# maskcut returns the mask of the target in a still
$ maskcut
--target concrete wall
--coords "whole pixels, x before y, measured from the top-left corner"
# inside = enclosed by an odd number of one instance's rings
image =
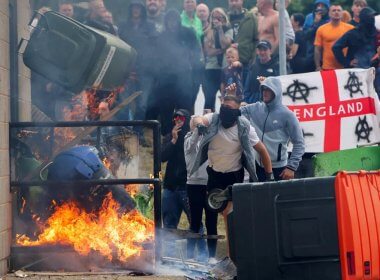
[[[12,225],[11,212],[10,177],[9,166],[9,132],[10,110],[10,82],[9,35],[9,1],[2,0],[0,3],[0,48],[1,52],[0,57],[0,277],[8,272],[8,258],[10,254],[11,238],[11,229]],[[19,95],[19,104],[20,120],[30,120],[30,73],[20,60],[19,67],[19,86],[20,90]],[[30,14],[29,1],[18,1],[18,27],[19,37],[27,35],[27,25]]]

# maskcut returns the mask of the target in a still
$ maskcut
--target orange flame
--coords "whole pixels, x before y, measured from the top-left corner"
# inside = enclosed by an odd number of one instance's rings
[[[39,234],[37,240],[32,240],[28,237],[24,235],[16,235],[16,240],[17,244],[24,246],[53,245],[51,244],[70,245],[81,255],[88,255],[92,250],[98,252],[111,261],[116,259],[125,263],[130,256],[139,256],[142,249],[141,242],[152,241],[154,234],[154,226],[152,221],[144,217],[136,210],[122,214],[118,213],[119,205],[113,198],[110,193],[103,202],[101,209],[98,213],[88,213],[79,208],[75,202],[67,202],[60,206],[57,206],[55,211],[47,221],[45,228],[41,234]]]
[[[73,97],[71,103],[71,107],[65,106],[62,111],[64,121],[85,121],[87,114],[87,108],[88,104],[86,91],[82,91],[81,93]],[[81,129],[70,127],[58,127],[54,129],[55,145],[57,147],[62,147],[76,138]]]
[[[71,102],[71,106],[65,106],[62,110],[63,117],[64,121],[70,121],[99,120],[100,114],[99,109],[99,105],[101,101],[107,102],[110,110],[116,105],[119,95],[124,89],[123,87],[119,87],[110,92],[106,92],[98,91],[95,89],[90,89],[84,90],[80,93],[72,98]],[[79,134],[81,129],[70,127],[62,127],[54,129],[55,141],[55,147],[62,147],[73,140]]]
[[[23,197],[21,197],[22,203],[20,211],[21,214],[23,214],[25,210],[26,202],[25,198]]]
[[[109,159],[105,157],[102,161],[104,166],[109,170],[110,170],[111,166],[111,161]]]
[[[125,184],[125,189],[129,194],[130,196],[134,198],[136,195],[140,190],[140,185],[136,184],[127,184],[126,186]]]

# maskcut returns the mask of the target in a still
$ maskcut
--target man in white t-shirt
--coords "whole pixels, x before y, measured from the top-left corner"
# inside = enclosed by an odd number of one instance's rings
[[[260,154],[267,176],[267,180],[274,180],[272,172],[272,167],[269,155],[264,145],[259,139],[254,129],[246,118],[242,117],[239,109],[240,105],[240,100],[235,96],[229,95],[225,96],[220,109],[220,113],[213,113],[205,115],[202,120],[195,124],[202,124],[208,127],[199,145],[199,151],[195,159],[193,167],[190,172],[192,175],[207,158],[209,162],[207,169],[208,175],[207,189],[210,191],[215,188],[224,189],[228,186],[237,183],[242,183],[244,178],[243,157],[245,158],[244,165],[253,180],[258,180],[255,171],[255,162],[254,149]],[[215,213],[214,220],[210,221],[214,227],[208,225],[207,232],[209,235],[217,234],[217,214]],[[222,213],[227,228],[227,216],[232,210],[232,203],[230,202],[226,209]],[[216,239],[215,241],[215,250],[216,248]]]

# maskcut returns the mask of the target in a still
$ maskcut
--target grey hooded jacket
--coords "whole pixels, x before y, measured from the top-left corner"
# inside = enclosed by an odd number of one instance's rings
[[[207,160],[201,165],[197,171],[190,175],[191,169],[197,153],[199,149],[200,140],[204,137],[198,134],[198,128],[195,128],[194,130],[187,133],[185,137],[184,144],[184,149],[185,157],[187,172],[187,185],[207,185],[208,175],[206,169],[208,165],[208,161]]]
[[[276,77],[268,77],[260,87],[261,95],[263,86],[270,88],[275,94],[275,98],[267,104],[263,102],[258,102],[245,106],[241,108],[242,115],[247,118],[255,129],[260,139],[266,147],[269,153],[273,167],[276,168],[286,167],[296,172],[305,150],[305,145],[302,131],[299,122],[296,117],[286,106],[282,104],[282,92],[281,81]],[[287,148],[289,140],[292,142],[293,146],[292,152],[290,157],[288,160]]]
[[[250,125],[248,120],[244,117],[240,116],[237,121],[238,131],[238,137],[239,137],[243,152],[242,157],[242,165],[245,167],[253,181],[258,181],[256,173],[255,162],[255,154],[252,146],[249,140],[249,135]],[[219,125],[219,114],[215,113],[214,112],[211,122],[208,127],[206,133],[201,140],[199,144],[199,148],[196,154],[194,162],[190,170],[190,176],[199,169],[200,166],[207,160],[208,156],[208,146],[212,139],[218,133]]]

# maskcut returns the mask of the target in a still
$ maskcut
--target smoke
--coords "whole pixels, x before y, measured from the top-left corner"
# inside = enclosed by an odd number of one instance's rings
[[[43,271],[89,272],[133,271],[152,274],[154,272],[153,259],[153,255],[152,251],[142,251],[141,256],[137,258],[131,258],[129,262],[125,263],[105,260],[105,258],[95,252],[90,253],[88,256],[81,256],[70,247],[55,245],[57,246],[42,246],[28,247],[12,246],[12,265],[14,270]]]

